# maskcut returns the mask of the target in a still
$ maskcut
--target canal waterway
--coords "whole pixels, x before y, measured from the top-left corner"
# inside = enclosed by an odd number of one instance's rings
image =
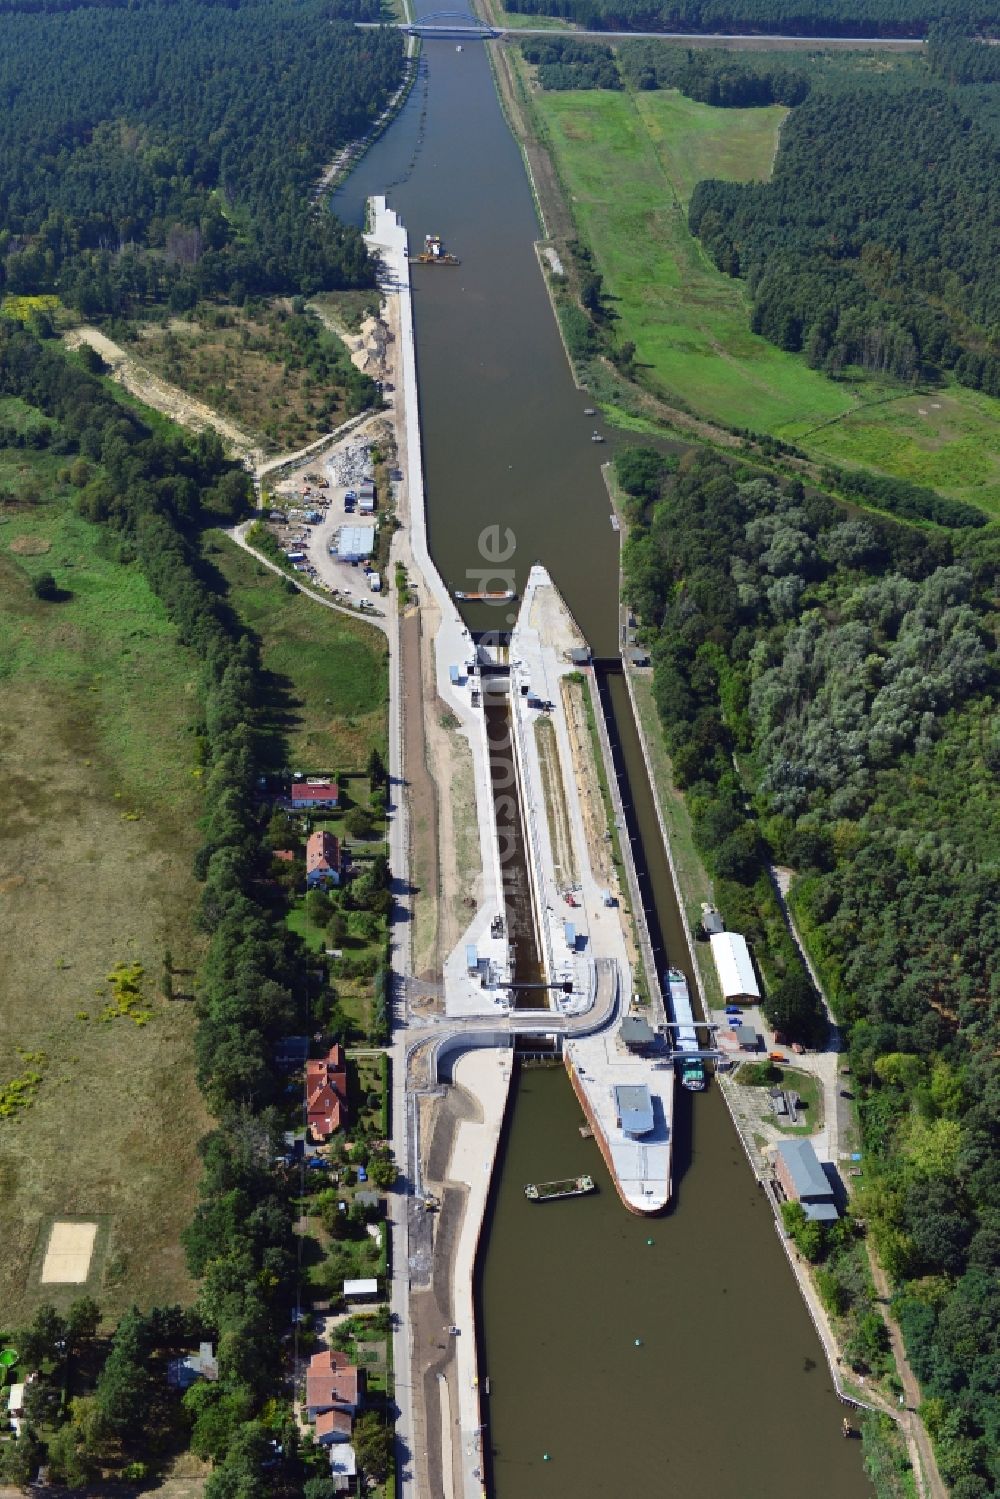
[[[858,1444],[841,1438],[841,1414],[820,1347],[778,1242],[772,1218],[716,1091],[679,1098],[675,1160],[679,1181],[673,1211],[659,1220],[641,1220],[624,1212],[593,1143],[579,1136],[580,1110],[562,1071],[524,1070],[516,1087],[487,1233],[480,1291],[492,1486],[498,1499],[577,1499],[578,1495],[685,1494],[704,1499],[799,1499],[806,1491],[846,1499],[869,1495]],[[415,323],[431,551],[447,584],[458,588],[522,587],[536,559],[549,569],[597,655],[614,656],[618,640],[618,547],[600,467],[609,450],[591,443],[587,399],[572,382],[533,246],[539,232],[523,162],[501,112],[482,44],[425,43],[419,80],[401,114],[333,200],[337,213],[360,223],[366,197],[385,190],[417,247],[426,233],[439,233],[461,266],[413,268]],[[673,962],[686,963],[685,947],[624,682],[611,675],[602,684],[638,863],[657,928],[653,939]],[[523,1184],[591,1171],[602,1190],[594,1197],[534,1205],[523,1197]],[[497,526],[510,537],[512,579],[484,576],[484,554],[498,551]],[[507,628],[511,606],[469,618],[475,628]],[[417,0],[416,13],[433,10],[436,0]]]

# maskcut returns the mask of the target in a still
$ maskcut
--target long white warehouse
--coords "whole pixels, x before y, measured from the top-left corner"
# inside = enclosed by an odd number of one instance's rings
[[[746,940],[742,935],[730,932],[714,933],[710,938],[712,954],[725,1000],[755,1002],[760,1000],[760,993]]]

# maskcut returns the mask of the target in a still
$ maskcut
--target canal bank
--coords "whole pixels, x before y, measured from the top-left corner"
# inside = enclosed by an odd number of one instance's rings
[[[674,1212],[653,1229],[624,1213],[593,1141],[579,1137],[580,1111],[562,1073],[531,1072],[517,1082],[483,1263],[484,1340],[495,1490],[501,1499],[687,1485],[698,1494],[730,1499],[760,1490],[791,1499],[823,1472],[825,1491],[850,1499],[865,1492],[858,1451],[840,1437],[839,1416],[818,1344],[789,1277],[765,1206],[717,1098],[681,1099],[676,1148],[681,1192]],[[429,91],[423,145],[396,203],[417,234],[438,231],[463,259],[460,269],[424,272],[414,291],[431,548],[445,579],[463,579],[485,525],[507,524],[517,539],[516,569],[522,585],[531,561],[543,559],[598,653],[617,651],[617,553],[589,425],[568,373],[533,250],[537,231],[522,165],[498,110],[481,50],[428,43]],[[523,1200],[523,1181],[553,1179],[589,1169],[603,1188],[593,1197],[534,1207]],[[374,147],[356,177],[382,162],[389,182],[399,120]],[[658,833],[649,806],[635,814],[636,835],[652,854]],[[669,880],[662,871],[650,879],[667,928]],[[619,723],[626,759],[641,773],[641,756]],[[659,1436],[666,1417],[685,1437],[668,1445]],[[578,1435],[606,1431],[614,1422],[615,1443]],[[398,140],[399,160],[411,155],[411,141]],[[630,716],[623,684],[621,713]]]

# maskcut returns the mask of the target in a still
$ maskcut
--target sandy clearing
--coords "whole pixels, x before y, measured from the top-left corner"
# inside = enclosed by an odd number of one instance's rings
[[[87,1280],[97,1232],[97,1224],[59,1221],[53,1224],[40,1277],[42,1284],[83,1284]]]

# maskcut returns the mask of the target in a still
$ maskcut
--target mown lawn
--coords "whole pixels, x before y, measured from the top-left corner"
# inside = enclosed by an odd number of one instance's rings
[[[785,111],[779,107],[746,110],[714,109],[670,91],[623,93],[590,91],[534,95],[583,239],[591,247],[619,318],[618,335],[633,342],[652,388],[712,420],[773,434],[798,445],[817,459],[873,468],[929,486],[1000,513],[1000,402],[950,383],[944,390],[913,393],[875,378],[831,379],[749,332],[748,305],[742,284],[716,271],[686,227],[686,208],[695,183],[708,175],[743,181],[768,177]]]
[[[284,582],[239,548],[221,532],[211,532],[206,539],[207,558],[225,577],[230,605],[261,642],[263,665],[270,678],[271,698],[272,756],[299,771],[364,771],[373,746],[386,755],[388,700],[388,660],[386,639],[375,627],[331,610],[287,588]]]
[[[164,955],[172,952],[174,993],[189,995],[194,964],[190,915],[198,896],[191,861],[199,840],[200,772],[197,761],[198,669],[136,567],[115,562],[101,530],[76,516],[73,492],[58,477],[65,460],[25,450],[0,450],[0,1042],[0,1088],[33,1070],[41,1076],[32,1102],[0,1120],[0,1305],[15,1325],[46,1297],[63,1304],[86,1289],[112,1319],[125,1305],[188,1299],[192,1293],[178,1236],[191,1216],[199,1170],[195,1142],[209,1126],[194,1080],[192,1006],[163,998]],[[51,1222],[64,1215],[98,1222],[97,1251],[87,1286],[41,1288],[38,1276]],[[120,963],[141,963],[142,1025],[126,1015],[102,1019],[112,994],[106,976]],[[50,570],[64,596],[56,603],[35,599],[30,581]],[[11,405],[5,402],[0,418],[12,422]]]

